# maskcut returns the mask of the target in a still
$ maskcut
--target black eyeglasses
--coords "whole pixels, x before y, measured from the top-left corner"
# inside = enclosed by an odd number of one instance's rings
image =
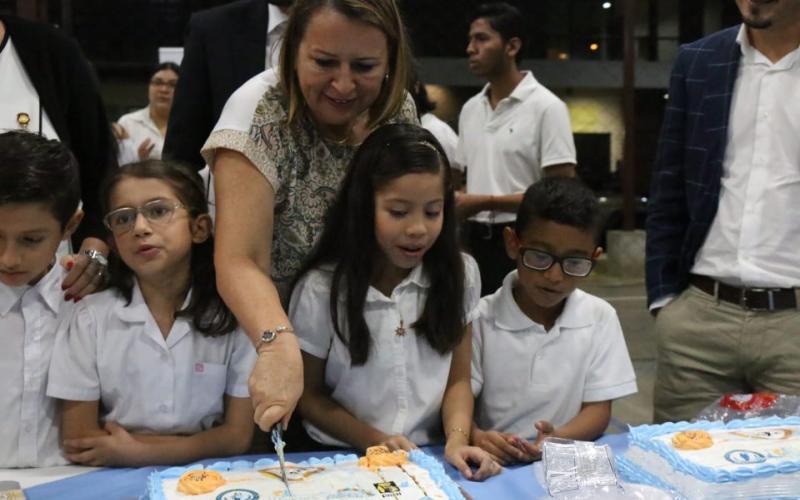
[[[152,223],[165,224],[171,221],[174,215],[176,209],[184,207],[182,204],[168,200],[156,199],[144,204],[140,207],[121,207],[107,214],[103,219],[104,224],[115,234],[122,234],[131,230],[134,226],[139,213]]]
[[[551,268],[555,263],[559,263],[564,274],[575,277],[583,277],[588,276],[594,267],[595,261],[589,258],[581,257],[559,257],[549,253],[536,249],[524,247],[520,249],[522,253],[522,264],[527,268],[538,271],[545,271]]]

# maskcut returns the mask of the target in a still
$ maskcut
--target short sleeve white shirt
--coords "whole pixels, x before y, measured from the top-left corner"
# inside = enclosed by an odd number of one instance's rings
[[[45,396],[50,360],[59,323],[67,322],[75,304],[63,300],[64,293],[60,287],[65,271],[56,264],[36,285],[12,288],[0,283],[0,337],[2,344],[0,351],[0,379],[3,385],[0,397],[0,468],[43,467],[67,464],[59,449],[59,434],[60,418],[55,400]]]
[[[455,167],[461,169],[467,168],[467,194],[507,195],[523,192],[532,184],[542,177],[542,168],[565,163],[576,163],[576,156],[568,109],[563,101],[537,81],[531,72],[526,72],[524,77],[509,96],[499,101],[493,110],[490,103],[488,83],[481,92],[465,102],[459,117],[459,138]],[[472,220],[481,222],[507,223],[516,219],[514,213],[485,211],[477,214]]]
[[[131,432],[166,434],[190,434],[209,429],[223,420],[223,395],[242,398],[248,397],[247,379],[257,357],[251,342],[240,329],[219,337],[207,337],[192,329],[191,318],[178,317],[165,340],[144,301],[140,288],[135,285],[130,305],[113,289],[84,298],[79,304],[68,329],[59,332],[51,365],[51,376],[47,392],[50,396],[65,400],[84,401],[100,400],[104,412],[100,417],[105,421],[114,421]]]
[[[371,286],[367,293],[364,316],[371,334],[372,343],[366,364],[352,367],[348,348],[335,333],[330,314],[329,303],[332,269],[328,267],[311,271],[300,280],[292,295],[289,315],[298,337],[301,349],[311,355],[326,360],[325,383],[333,391],[330,396],[360,420],[388,434],[402,434],[418,445],[426,445],[440,440],[442,435],[440,411],[450,369],[452,353],[441,355],[410,327],[419,317],[424,307],[430,283],[420,264],[394,289],[389,298]],[[480,278],[476,263],[470,256],[464,255],[465,277],[464,319],[469,322],[480,297]],[[323,432],[304,420],[304,426],[313,439],[327,445],[349,446]],[[402,321],[406,331],[403,336],[396,333]]]
[[[119,150],[118,155],[118,163],[122,165],[133,162],[139,161],[138,151],[139,145],[143,143],[146,139],[150,140],[153,146],[148,156],[149,159],[160,159],[162,155],[162,151],[164,142],[164,137],[155,123],[150,116],[149,107],[144,108],[128,113],[120,117],[118,124],[124,128],[128,134],[128,138],[118,141]]]
[[[535,422],[544,419],[558,427],[568,422],[578,414],[582,403],[611,400],[635,393],[637,389],[634,372],[616,312],[606,301],[577,289],[568,296],[563,312],[549,332],[525,315],[514,300],[512,290],[518,278],[516,270],[505,277],[503,285],[496,293],[481,300],[473,326],[472,389],[476,396],[475,422],[482,429],[513,433],[532,440],[536,435]]]
[[[458,136],[448,124],[432,113],[425,113],[420,118],[420,122],[421,126],[431,132],[439,142],[443,148],[451,166],[455,168],[454,162],[456,161],[456,152],[458,144]]]

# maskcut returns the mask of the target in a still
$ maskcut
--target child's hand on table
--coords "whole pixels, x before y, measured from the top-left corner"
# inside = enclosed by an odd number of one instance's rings
[[[109,433],[103,436],[96,436],[64,440],[65,457],[72,462],[84,465],[97,466],[112,466],[125,464],[130,465],[133,457],[137,456],[143,445],[127,432],[124,428],[113,422],[107,422],[104,429]]]

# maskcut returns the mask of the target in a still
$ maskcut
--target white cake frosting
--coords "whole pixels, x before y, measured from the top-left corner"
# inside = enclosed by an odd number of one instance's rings
[[[358,457],[352,454],[320,459],[314,458],[298,463],[287,462],[287,474],[294,500],[353,499],[369,498],[378,499],[385,497],[406,500],[464,500],[459,488],[447,475],[439,461],[418,450],[408,453],[409,462],[401,465],[367,468],[360,465]],[[277,460],[264,459],[257,461],[220,462],[206,467],[198,464],[187,467],[176,467],[155,473],[149,478],[148,495],[150,500],[192,499],[197,500],[257,500],[288,498],[284,484],[280,478],[280,469]],[[222,484],[207,492],[194,494],[182,493],[178,487],[181,477],[190,471],[207,472],[222,480]]]
[[[800,495],[800,417],[784,418],[772,417],[765,419],[736,420],[727,423],[702,421],[693,423],[684,422],[639,426],[630,429],[629,450],[616,460],[620,474],[626,481],[644,483],[668,489],[689,499],[771,497]]]

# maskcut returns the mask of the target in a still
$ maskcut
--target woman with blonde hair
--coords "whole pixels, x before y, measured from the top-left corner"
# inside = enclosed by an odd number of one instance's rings
[[[332,204],[351,157],[371,130],[387,122],[417,123],[413,102],[406,90],[411,69],[410,50],[401,18],[394,0],[297,0],[290,13],[278,71],[269,70],[253,78],[233,94],[202,151],[215,176],[217,218],[216,263],[219,292],[253,342],[259,355],[250,379],[250,390],[255,409],[255,420],[264,431],[281,421],[286,426],[303,389],[303,370],[298,343],[285,311],[290,295],[291,281],[323,228],[326,209]]]

